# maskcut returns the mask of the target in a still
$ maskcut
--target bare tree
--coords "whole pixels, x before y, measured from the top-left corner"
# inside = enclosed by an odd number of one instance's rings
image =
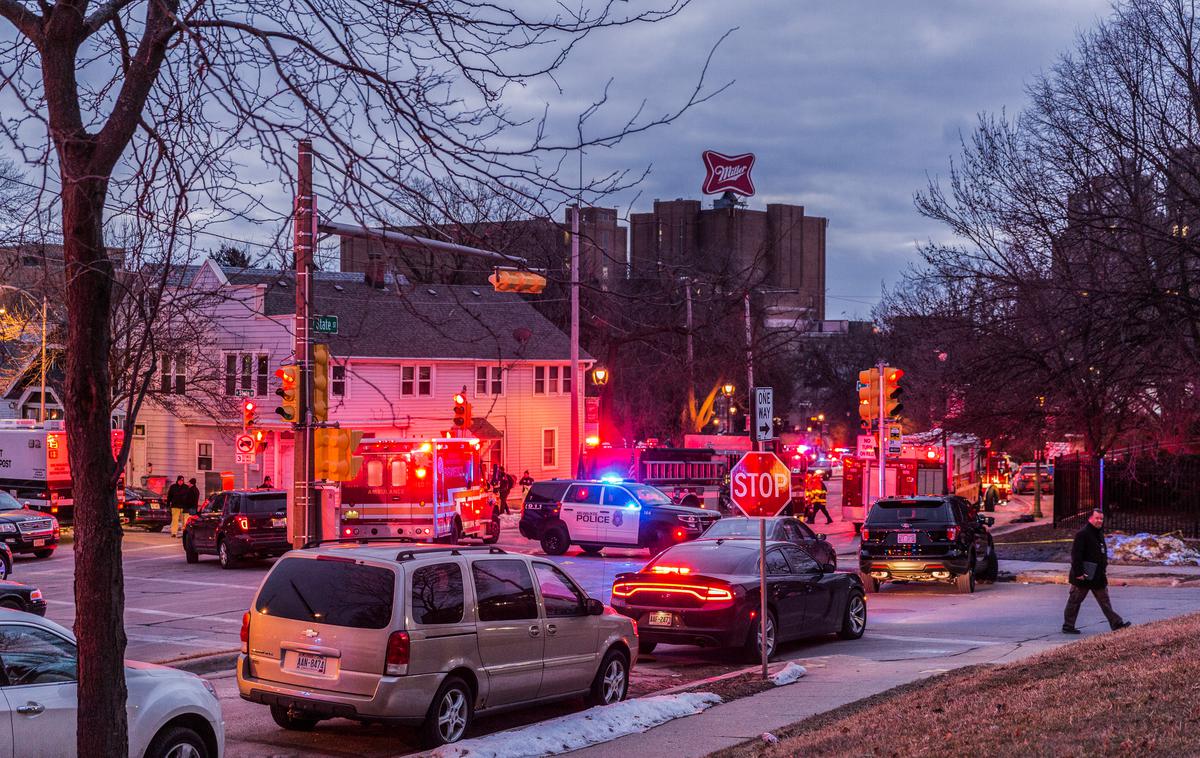
[[[26,159],[44,167],[60,219],[65,258],[67,430],[76,498],[76,631],[79,641],[79,695],[78,750],[81,755],[119,756],[127,752],[124,679],[123,580],[115,488],[129,445],[114,460],[109,444],[111,318],[117,278],[104,246],[105,217],[124,217],[154,228],[163,254],[172,255],[200,222],[198,208],[217,219],[265,209],[237,161],[252,154],[288,177],[292,173],[291,149],[297,137],[318,134],[327,211],[350,213],[364,222],[381,219],[407,171],[483,182],[514,193],[526,185],[574,197],[584,190],[563,179],[556,167],[580,142],[554,140],[547,118],[512,112],[504,106],[507,86],[552,77],[579,43],[600,32],[670,19],[686,5],[686,0],[663,0],[661,6],[626,12],[625,4],[601,0],[593,7],[547,6],[550,11],[455,0],[329,3],[306,1],[182,4],[174,0],[64,0],[28,4],[20,0],[0,0],[0,14],[10,25],[8,43],[0,49],[0,88],[22,105],[2,122],[6,133]],[[674,108],[645,116],[641,111],[608,133],[587,140],[599,146],[670,121],[707,96],[702,76]],[[30,145],[25,137],[40,127],[46,141]],[[612,187],[629,178],[618,174],[596,183]],[[147,372],[136,392],[143,394],[152,376]],[[151,301],[145,313],[154,318],[158,306]]]

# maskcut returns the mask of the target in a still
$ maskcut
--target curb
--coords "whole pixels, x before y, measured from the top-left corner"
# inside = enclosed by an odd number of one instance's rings
[[[1188,574],[1173,574],[1165,573],[1161,575],[1129,576],[1108,576],[1108,586],[1184,587],[1200,588],[1200,576]],[[1029,584],[1055,584],[1064,585],[1068,584],[1067,578],[1062,572],[1029,571],[1016,574],[1013,581]]]
[[[158,665],[167,666],[198,675],[213,673],[224,670],[232,671],[241,650],[234,649],[225,651],[204,653],[182,656],[165,660],[153,661]]]

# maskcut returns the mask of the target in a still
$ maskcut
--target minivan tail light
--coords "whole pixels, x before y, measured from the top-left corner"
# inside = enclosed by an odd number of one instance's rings
[[[952,526],[947,528],[946,532],[946,536],[947,540],[952,541],[956,540],[960,529],[956,526]]]
[[[249,650],[248,644],[249,640],[249,626],[251,615],[249,611],[248,611],[243,614],[240,632],[241,648],[241,652],[244,654],[248,654]]]
[[[410,639],[408,633],[404,631],[395,631],[389,636],[386,650],[385,667],[385,675],[397,676],[406,674],[410,655]]]

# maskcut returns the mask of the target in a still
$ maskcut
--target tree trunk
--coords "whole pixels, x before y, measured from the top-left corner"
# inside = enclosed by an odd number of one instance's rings
[[[111,446],[110,383],[108,360],[113,269],[104,247],[102,228],[107,179],[88,176],[75,165],[63,165],[63,228],[68,322],[66,352],[66,426],[75,515],[75,633],[79,644],[77,746],[79,756],[127,756],[126,685],[123,662],[127,642],[123,627],[124,593],[121,549],[122,533],[117,510],[115,464]]]

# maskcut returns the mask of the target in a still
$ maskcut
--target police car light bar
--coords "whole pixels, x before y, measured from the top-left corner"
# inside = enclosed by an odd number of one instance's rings
[[[600,479],[602,482],[614,484],[623,483],[624,479],[618,475],[609,473],[611,474],[605,474],[600,477]]]

